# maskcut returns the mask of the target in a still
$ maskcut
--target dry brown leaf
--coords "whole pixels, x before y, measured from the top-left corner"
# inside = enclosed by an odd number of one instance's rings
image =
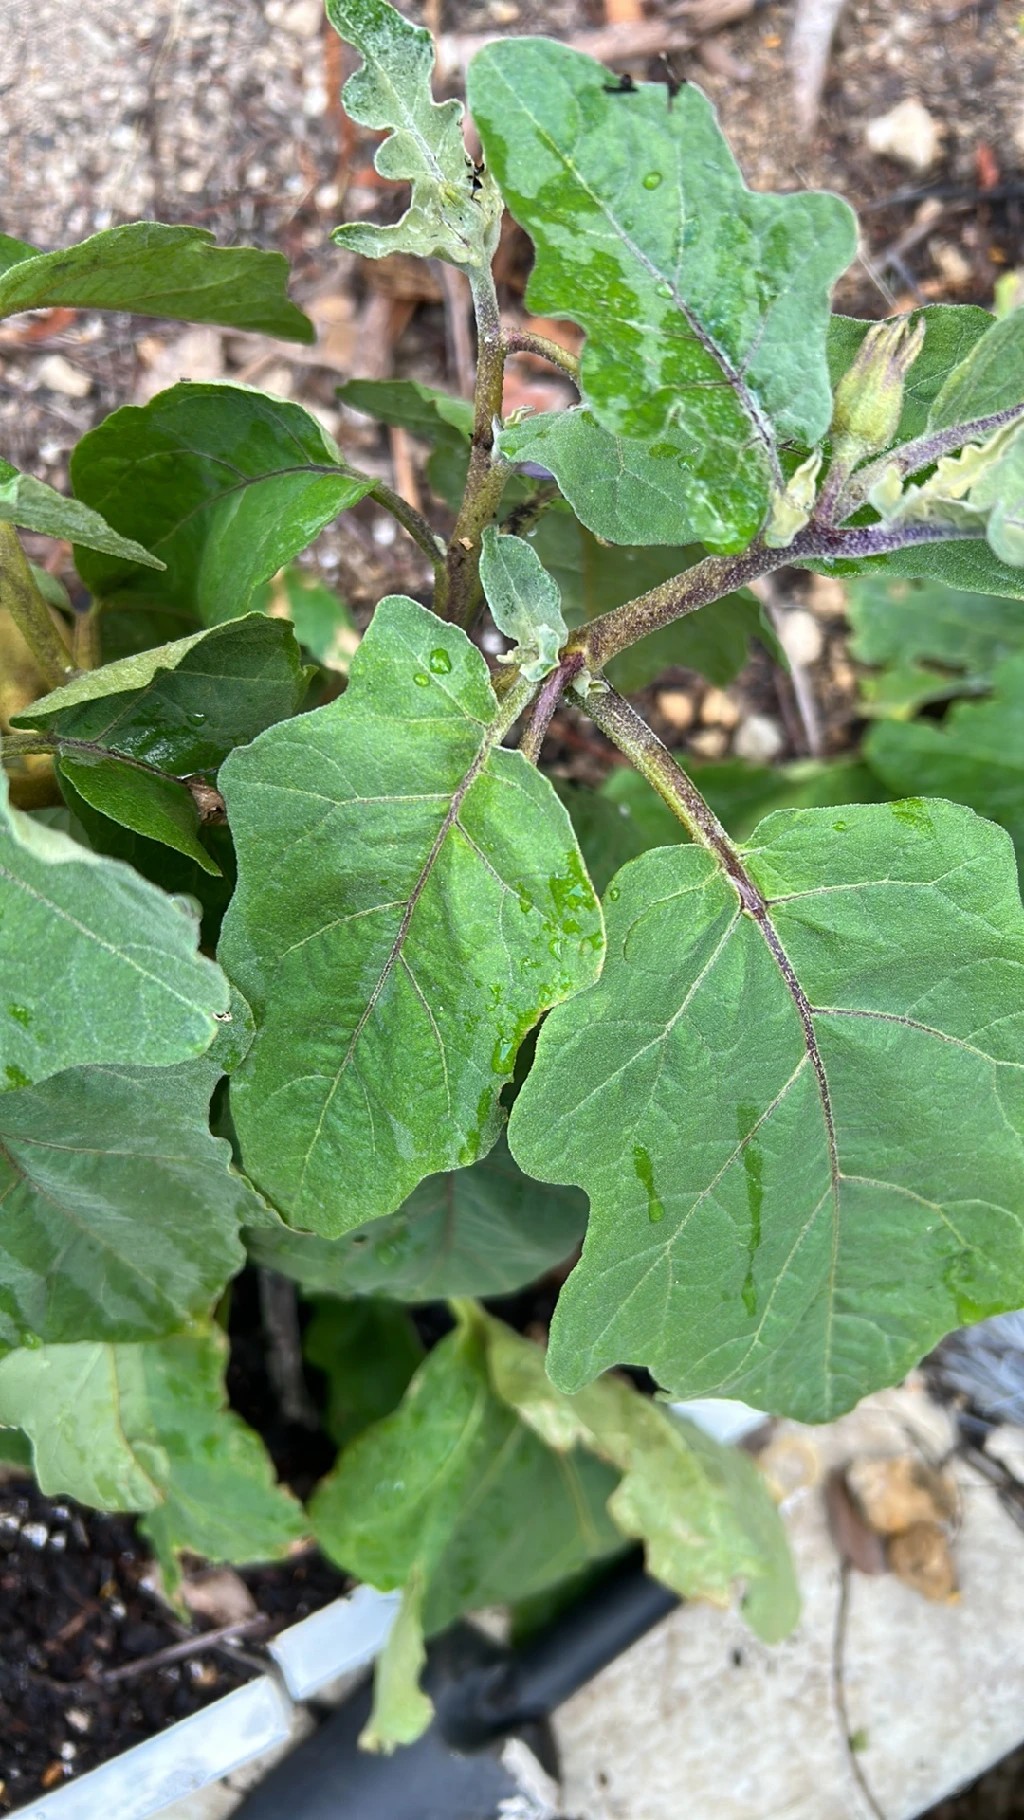
[[[958,1503],[955,1485],[949,1476],[911,1454],[884,1459],[864,1459],[851,1463],[846,1470],[846,1482],[865,1520],[881,1536],[895,1536],[922,1522],[936,1524],[951,1523],[956,1517]]]
[[[931,1602],[952,1602],[959,1597],[958,1579],[948,1531],[936,1522],[917,1522],[901,1533],[890,1537],[886,1553],[889,1570],[903,1583]]]

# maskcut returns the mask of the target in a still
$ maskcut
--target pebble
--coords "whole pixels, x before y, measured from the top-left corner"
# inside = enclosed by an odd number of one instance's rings
[[[928,169],[939,155],[944,130],[916,97],[907,97],[889,112],[868,122],[866,130],[866,139],[869,149],[878,155],[890,157],[920,173]]]
[[[284,30],[297,37],[310,38],[317,36],[320,32],[323,10],[320,0],[293,0],[292,4],[288,5],[281,16],[280,22]]]
[[[779,755],[784,743],[783,732],[778,722],[767,715],[755,714],[748,717],[738,729],[734,742],[734,750],[737,756],[752,762],[769,763]]]
[[[689,741],[689,749],[698,756],[709,759],[717,759],[723,757],[728,747],[728,734],[723,727],[707,727],[692,735]]]
[[[729,730],[735,727],[740,719],[740,707],[727,692],[719,688],[711,687],[706,691],[701,708],[701,719],[707,725],[717,725]]]
[[[655,704],[660,715],[675,731],[682,731],[689,727],[694,719],[694,703],[689,693],[683,689],[668,688],[658,691]]]
[[[89,375],[71,364],[62,354],[50,354],[42,360],[36,370],[36,375],[40,383],[52,391],[71,398],[80,399],[86,397],[92,389],[92,381]]]
[[[802,607],[790,611],[785,615],[780,628],[781,641],[791,662],[800,666],[814,665],[821,657],[824,646],[824,637],[820,626],[812,613]]]

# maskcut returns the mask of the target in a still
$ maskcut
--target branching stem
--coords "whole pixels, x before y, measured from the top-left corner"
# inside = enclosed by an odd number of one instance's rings
[[[583,667],[583,658],[577,653],[570,653],[550,676],[546,678],[540,690],[529,722],[520,740],[519,749],[531,764],[538,764],[545,737],[562,694],[572,683]]]
[[[74,667],[71,651],[58,629],[50,609],[36,583],[13,525],[0,521],[0,610],[6,609],[23,637],[48,688],[57,688],[66,682]]]
[[[447,588],[446,545],[435,533],[425,518],[384,481],[376,481],[369,496],[396,520],[425,554],[432,565],[435,581],[435,611],[444,616]]]
[[[522,353],[531,354],[552,364],[578,386],[580,365],[578,357],[552,340],[528,330],[506,330],[505,335],[505,346],[508,354]]]

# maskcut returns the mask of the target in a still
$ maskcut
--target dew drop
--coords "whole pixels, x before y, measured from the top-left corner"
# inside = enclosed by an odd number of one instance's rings
[[[452,665],[450,655],[444,647],[438,647],[431,651],[429,661],[430,670],[435,674],[444,675],[451,673]]]
[[[30,1027],[32,1020],[31,1011],[25,1006],[11,1002],[7,1007],[8,1015],[26,1030]]]
[[[430,687],[430,676],[426,673],[422,672],[414,673],[414,681],[417,686],[426,687]]]
[[[618,900],[620,896],[620,889],[615,886],[611,886],[607,891],[606,895],[609,901],[613,902]]]
[[[671,284],[666,281],[661,281],[655,288],[655,294],[659,297],[666,299],[671,299],[673,295],[673,290]]]
[[[644,188],[649,191],[656,190],[661,184],[663,180],[663,176],[661,172],[657,171],[650,171],[643,177],[642,182]]]
[[[204,725],[207,719],[206,713],[199,711],[188,711],[185,717],[190,725],[197,727]]]

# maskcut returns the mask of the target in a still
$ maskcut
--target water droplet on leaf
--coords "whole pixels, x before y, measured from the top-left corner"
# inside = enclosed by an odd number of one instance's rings
[[[429,662],[430,670],[435,674],[444,675],[451,673],[452,663],[449,654],[445,648],[439,647],[431,650]]]
[[[658,188],[661,184],[663,180],[662,172],[657,171],[650,171],[642,179],[643,186],[647,191],[652,191]]]
[[[414,681],[417,686],[426,687],[430,687],[430,677],[427,673],[421,672],[414,673]]]
[[[673,295],[672,285],[666,281],[662,281],[655,288],[655,294],[662,298],[671,299]]]

